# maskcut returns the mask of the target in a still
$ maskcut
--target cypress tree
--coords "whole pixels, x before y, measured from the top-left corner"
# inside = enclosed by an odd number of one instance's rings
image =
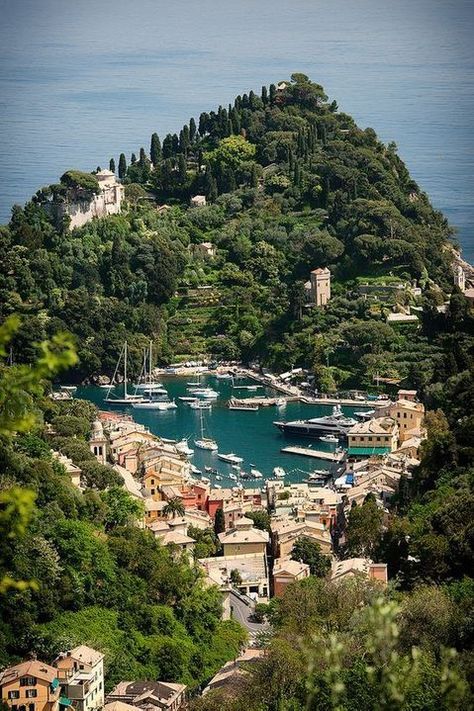
[[[267,106],[268,102],[268,91],[266,86],[262,86],[261,94],[261,98],[264,105],[265,106]]]
[[[208,130],[209,119],[209,115],[204,112],[200,114],[199,123],[199,134],[203,137]]]
[[[97,166],[96,171],[94,172],[99,173],[101,170],[101,166]]]
[[[131,164],[134,165],[137,161],[136,155],[137,154],[133,153],[131,155]]]
[[[276,88],[275,84],[271,84],[269,88],[269,97],[270,105],[274,105],[276,97]]]
[[[153,133],[151,137],[150,154],[151,161],[154,167],[156,167],[160,161],[162,157],[161,143],[159,137],[157,133]]]
[[[214,177],[211,178],[211,183],[209,193],[209,202],[213,202],[217,199],[218,195],[217,183]]]
[[[146,155],[145,151],[143,147],[140,148],[139,157],[139,165],[142,167],[144,167],[146,163]]]
[[[225,529],[225,521],[224,512],[222,508],[218,508],[215,513],[214,526],[214,530],[216,534],[222,533]]]
[[[189,135],[189,128],[186,124],[180,132],[179,137],[179,150],[186,156],[189,146],[190,142]]]
[[[197,130],[196,125],[195,119],[191,117],[189,124],[189,136],[191,143],[193,143],[195,139]]]
[[[111,158],[109,162],[109,170],[114,173],[115,173],[116,165],[115,167],[115,162],[114,158]]]
[[[181,153],[178,158],[178,174],[180,183],[182,184],[186,181],[187,173],[187,165],[185,156]]]
[[[179,151],[179,139],[177,134],[173,134],[172,137],[172,145],[173,155],[176,155]]]
[[[164,159],[168,159],[172,155],[173,151],[173,141],[172,136],[171,134],[167,134],[164,139],[163,141],[162,150],[162,155]]]
[[[258,178],[257,165],[253,162],[250,174],[250,185],[253,189],[254,188],[258,187]]]
[[[119,179],[122,180],[125,178],[127,171],[127,167],[126,158],[124,153],[121,153],[119,158],[119,162],[118,171]]]
[[[294,169],[294,175],[293,177],[295,186],[300,188],[301,184],[301,174],[300,167],[298,161],[296,161]]]

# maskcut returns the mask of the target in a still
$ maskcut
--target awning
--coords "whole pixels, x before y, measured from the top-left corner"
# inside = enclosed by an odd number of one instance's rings
[[[59,703],[61,706],[65,706],[68,707],[72,706],[72,701],[68,698],[64,696],[61,696],[59,699]]]
[[[366,447],[348,447],[348,456],[372,456],[383,455],[391,452],[392,451],[390,447],[372,447],[374,448]]]

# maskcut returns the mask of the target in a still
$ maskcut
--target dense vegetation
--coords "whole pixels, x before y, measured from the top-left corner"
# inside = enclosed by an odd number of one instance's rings
[[[16,311],[28,316],[13,344],[14,357],[25,362],[35,357],[31,343],[65,328],[76,334],[79,362],[67,377],[79,379],[112,371],[122,343],[128,335],[135,370],[139,368],[142,345],[151,336],[159,362],[205,353],[221,358],[256,358],[279,370],[291,364],[313,367],[322,390],[372,380],[374,374],[422,379],[430,376],[442,348],[427,322],[419,334],[400,333],[384,322],[388,308],[416,302],[408,288],[414,278],[426,289],[418,305],[430,314],[443,297],[442,288],[451,290],[449,226],[411,179],[393,144],[385,147],[371,129],[362,130],[303,75],[295,75],[283,90],[263,88],[260,97],[252,92],[237,97],[233,105],[191,120],[179,133],[160,139],[153,133],[149,159],[143,147],[127,168],[125,155],[119,157],[119,174],[126,186],[128,208],[121,215],[95,221],[73,231],[53,225],[46,209],[52,190],[42,188],[25,208],[14,207],[10,224],[0,234],[2,317]],[[304,309],[303,284],[317,265],[331,267],[334,297],[325,312]],[[401,282],[406,288],[376,299],[364,297],[359,288],[363,279],[371,284]],[[92,189],[83,173],[68,170],[61,179],[61,195],[73,185]],[[218,245],[215,259],[203,259],[193,247],[204,240]],[[209,205],[188,210],[189,198],[204,193]],[[158,213],[155,201],[172,207]],[[419,352],[423,353],[423,373],[418,372]]]
[[[43,659],[52,660],[59,651],[84,643],[106,652],[107,689],[122,679],[150,678],[184,682],[192,688],[209,678],[223,663],[235,655],[246,637],[238,623],[221,621],[221,595],[216,587],[203,587],[200,574],[185,555],[159,544],[149,531],[135,527],[142,507],[121,488],[121,479],[111,467],[97,464],[86,443],[95,408],[87,402],[73,401],[56,404],[42,397],[42,380],[59,366],[69,365],[74,357],[69,342],[62,342],[45,351],[49,358],[32,369],[26,366],[0,367],[0,412],[3,432],[0,441],[0,668],[33,652]],[[86,489],[82,492],[73,485],[62,464],[52,457],[51,446],[67,454],[84,470]]]
[[[295,711],[303,708],[432,709],[469,708],[465,679],[472,675],[473,599],[473,545],[474,315],[463,295],[452,287],[450,228],[413,181],[392,145],[384,146],[371,129],[362,130],[303,75],[294,75],[286,87],[238,97],[233,105],[191,120],[176,136],[152,137],[149,158],[143,148],[128,166],[122,153],[117,169],[126,186],[127,206],[121,215],[98,220],[71,232],[52,223],[44,206],[54,194],[64,197],[71,186],[94,189],[80,174],[68,171],[59,187],[41,191],[24,208],[14,207],[10,224],[0,230],[0,318],[20,313],[21,327],[6,326],[15,367],[2,367],[0,394],[0,518],[1,590],[0,665],[33,649],[49,658],[62,645],[84,641],[108,650],[109,684],[121,677],[153,676],[199,684],[238,648],[242,632],[235,624],[219,622],[219,599],[214,589],[203,590],[187,560],[176,559],[145,533],[130,525],[137,513],[111,469],[93,463],[86,443],[92,414],[85,406],[59,406],[43,399],[41,382],[62,365],[64,377],[80,380],[112,371],[124,339],[129,338],[134,370],[140,368],[142,348],[151,337],[160,363],[208,352],[217,358],[256,359],[277,369],[300,364],[311,369],[321,390],[374,384],[374,376],[389,377],[417,388],[429,412],[422,462],[411,480],[403,478],[391,512],[383,517],[371,498],[348,515],[345,555],[367,555],[387,563],[393,583],[382,603],[370,585],[335,588],[320,578],[296,585],[267,611],[272,624],[268,657],[231,697],[198,701],[197,708]],[[333,297],[325,310],[305,309],[303,287],[311,268],[328,265],[333,275]],[[82,466],[88,489],[79,494],[49,453],[53,445]],[[419,325],[395,329],[385,321],[389,309],[418,308]],[[75,362],[66,340],[55,340],[36,367],[39,342],[65,329],[73,334],[79,359]],[[305,556],[318,577],[324,575],[328,562],[302,540],[298,557]],[[217,551],[213,533],[199,534],[198,549],[203,556]],[[201,257],[194,247],[203,241],[218,245],[213,259]],[[187,209],[191,195],[206,194],[208,206]],[[31,490],[37,498],[28,528],[19,515],[33,509]],[[421,298],[409,289],[413,279],[423,288]],[[259,515],[255,524],[266,529],[269,520]],[[170,207],[157,212],[155,200]],[[36,579],[36,586],[13,582]]]

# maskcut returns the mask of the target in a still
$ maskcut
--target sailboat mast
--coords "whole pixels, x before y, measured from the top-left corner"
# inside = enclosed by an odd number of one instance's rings
[[[124,398],[127,398],[127,364],[128,346],[127,341],[125,341],[124,348]]]
[[[152,340],[150,340],[149,345],[149,383],[151,387],[152,381],[152,377],[153,349],[153,344]]]

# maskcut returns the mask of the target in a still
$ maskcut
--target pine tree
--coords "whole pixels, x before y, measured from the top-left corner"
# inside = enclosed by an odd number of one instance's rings
[[[159,163],[161,161],[162,155],[161,145],[159,137],[157,133],[153,133],[151,137],[150,154],[151,162],[155,168]]]
[[[121,153],[119,158],[119,162],[118,171],[119,179],[122,180],[125,178],[127,171],[127,167],[126,158],[124,153]]]
[[[114,158],[111,158],[109,162],[109,170],[114,173],[115,173],[116,165],[115,167],[115,162]]]

